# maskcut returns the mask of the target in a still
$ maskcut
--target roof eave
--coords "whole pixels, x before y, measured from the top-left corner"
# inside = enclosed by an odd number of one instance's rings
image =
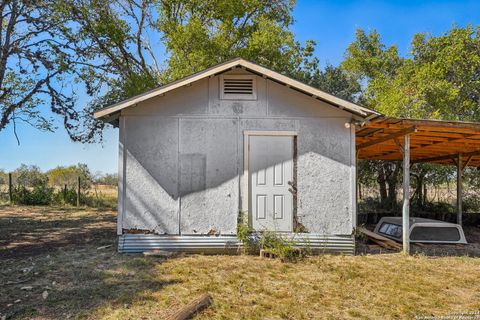
[[[237,58],[209,68],[202,71],[160,87],[151,90],[100,110],[94,113],[94,118],[99,119],[103,119],[107,116],[118,112],[125,108],[138,104],[138,103],[163,94],[170,91],[192,83],[199,80],[225,72],[236,67],[242,67],[251,72],[260,74],[270,79],[281,83],[319,100],[326,102],[340,109],[350,113],[360,118],[360,120],[364,120],[370,117],[380,115],[380,114],[374,111],[355,104],[337,97],[305,84],[301,82],[271,70],[240,58]]]

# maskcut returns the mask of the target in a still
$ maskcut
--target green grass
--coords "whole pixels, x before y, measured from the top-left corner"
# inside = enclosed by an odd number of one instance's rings
[[[93,319],[162,319],[202,293],[210,292],[214,303],[195,319],[410,319],[418,315],[445,315],[454,311],[480,311],[480,284],[479,280],[480,259],[467,257],[429,257],[420,255],[407,257],[397,254],[361,256],[342,256],[326,255],[307,258],[297,263],[283,263],[279,261],[250,256],[183,256],[167,259],[152,257],[118,255],[115,251],[115,236],[114,213],[109,211],[50,208],[2,207],[0,211],[0,314],[13,318],[31,318],[54,319],[71,317]],[[7,247],[19,255],[7,257]],[[72,241],[72,235],[78,235],[82,240]],[[101,245],[113,245],[106,249],[96,249]],[[43,291],[48,291],[47,300],[42,298]],[[31,286],[32,290],[21,290],[25,286]]]

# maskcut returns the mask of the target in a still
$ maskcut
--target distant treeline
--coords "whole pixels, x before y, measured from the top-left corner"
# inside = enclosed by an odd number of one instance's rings
[[[0,169],[0,202],[10,202],[14,204],[33,205],[85,205],[93,207],[110,207],[112,208],[116,206],[116,188],[118,179],[116,174],[104,174],[100,173],[92,174],[87,165],[79,163],[80,164],[69,166],[59,166],[43,173],[38,166],[21,164],[18,168],[11,172],[7,172]],[[11,174],[11,183],[9,180],[9,174]]]
[[[44,172],[37,165],[29,165],[21,164],[18,168],[11,172],[14,185],[18,185],[26,187],[34,187],[37,185],[46,185],[50,187],[63,187],[67,184],[67,187],[73,187],[77,185],[78,176],[80,177],[82,190],[90,188],[92,184],[101,185],[117,186],[118,179],[116,174],[106,174],[99,172],[92,174],[90,170],[86,164],[80,163],[76,165],[66,166],[60,166]],[[0,169],[0,184],[8,184],[8,173],[6,170]]]

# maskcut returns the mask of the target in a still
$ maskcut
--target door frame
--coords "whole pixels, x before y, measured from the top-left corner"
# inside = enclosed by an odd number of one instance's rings
[[[248,216],[248,224],[251,228],[252,224],[252,221],[250,209],[250,200],[251,192],[249,182],[249,146],[250,136],[289,136],[294,139],[293,144],[294,151],[293,149],[292,152],[293,162],[295,165],[296,161],[297,150],[296,150],[298,142],[296,144],[295,141],[298,135],[297,131],[272,131],[250,130],[243,130],[244,142],[244,149],[243,166],[244,168],[242,178],[243,182],[241,185],[241,212],[247,212]],[[292,225],[294,228],[295,214],[296,210],[294,201],[294,206],[292,214]],[[296,180],[296,170],[297,169],[293,168],[293,179]]]

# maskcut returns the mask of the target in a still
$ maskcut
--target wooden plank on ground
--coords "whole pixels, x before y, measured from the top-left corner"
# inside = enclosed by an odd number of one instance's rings
[[[402,250],[402,246],[393,240],[390,239],[375,233],[366,229],[362,227],[358,227],[357,230],[364,234],[373,241],[378,244],[385,247],[386,246],[390,247],[390,248]]]
[[[203,294],[192,301],[173,314],[167,319],[172,320],[184,320],[189,319],[197,313],[209,306],[213,300],[209,294]]]
[[[384,248],[388,249],[392,249],[393,248],[382,241],[372,238],[368,238],[372,241],[378,245]]]

